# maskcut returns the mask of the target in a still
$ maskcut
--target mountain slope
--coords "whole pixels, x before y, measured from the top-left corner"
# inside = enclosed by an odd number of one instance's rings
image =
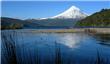
[[[16,19],[11,18],[1,17],[1,29],[21,29],[23,26],[22,22],[21,24],[22,20]]]
[[[82,12],[81,11],[80,9],[74,6],[71,7],[67,10],[62,13],[52,17],[48,18],[42,18],[39,20],[36,19],[32,20],[27,20],[27,21],[39,24],[45,26],[52,26],[50,27],[54,26],[58,26],[56,27],[60,26],[58,27],[64,27],[62,26],[67,27],[73,27],[76,22],[85,18],[86,17],[88,16]]]
[[[60,14],[53,17],[51,18],[61,18],[65,19],[63,18],[67,19],[65,18],[70,19],[68,18],[73,19],[82,19],[86,17],[87,15],[81,12],[80,9],[75,6],[71,6],[69,9]]]
[[[46,29],[51,28],[69,28],[74,27],[74,24],[78,21],[84,19],[86,16],[87,18],[87,15],[83,13],[82,13],[80,9],[74,6],[71,7],[67,10],[64,12],[60,14],[49,18],[44,18],[46,19],[42,18],[44,19],[40,18],[42,19],[29,19],[23,20],[11,18],[3,17],[1,19],[1,29],[22,29],[20,28],[25,29],[32,28],[33,29],[44,28],[48,28]]]
[[[36,28],[41,27],[41,25],[40,25],[36,23],[28,22],[23,20],[11,18],[5,17],[1,17],[1,29],[18,29],[31,28]],[[43,27],[44,26],[42,26],[42,27]]]
[[[102,9],[101,11],[97,12],[90,16],[89,16],[86,18],[82,20],[77,22],[76,25],[78,27],[110,27],[110,9]]]

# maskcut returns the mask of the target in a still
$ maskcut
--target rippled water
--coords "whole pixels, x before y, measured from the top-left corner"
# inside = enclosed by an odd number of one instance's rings
[[[31,32],[31,29],[29,32],[21,31],[11,31],[5,30],[7,31],[2,31],[2,35],[1,33],[2,39],[1,45],[2,49],[1,58],[2,64],[110,64],[110,35],[102,35],[102,33],[100,37],[100,35],[93,35],[81,33],[39,33]]]

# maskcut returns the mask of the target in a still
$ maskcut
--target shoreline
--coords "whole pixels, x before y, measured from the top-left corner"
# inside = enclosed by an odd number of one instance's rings
[[[110,28],[74,28],[70,29],[20,29],[12,30],[8,30],[8,31],[17,31],[20,32],[18,31],[23,32],[30,32],[43,33],[80,33],[78,32],[83,33],[110,33]],[[1,30],[2,31],[7,31],[7,30]]]

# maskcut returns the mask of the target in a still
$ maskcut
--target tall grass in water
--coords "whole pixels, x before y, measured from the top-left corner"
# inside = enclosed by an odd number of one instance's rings
[[[1,44],[2,48],[2,52],[0,53],[2,53],[1,58],[1,63],[4,64],[17,64],[16,53],[16,49],[14,37],[15,36],[15,32],[14,31],[12,36],[10,33],[1,32],[2,43]]]
[[[109,62],[108,58],[106,58],[102,57],[98,49],[97,51],[97,55],[96,60],[94,64],[109,64]]]
[[[2,38],[2,53],[1,57],[2,55],[1,61],[2,59],[2,64],[43,64],[40,54],[39,49],[40,51],[39,47],[33,47],[36,45],[31,46],[27,44],[25,46],[27,47],[24,47],[21,45],[16,44],[19,43],[16,39],[17,35],[16,31],[9,32],[7,30],[6,32],[2,32],[1,34]],[[65,60],[63,59],[64,57],[61,52],[62,50],[60,45],[56,40],[55,42],[55,50],[53,47],[53,49],[55,52],[55,56],[50,58],[49,59],[44,60],[46,63],[46,60],[47,60],[47,63],[48,64],[79,64],[77,63],[81,64],[79,60],[78,63],[75,58],[73,60],[73,53],[70,53],[70,55],[66,61],[68,63],[64,63]],[[110,63],[109,59],[106,59],[101,56],[99,50],[97,50],[97,55],[96,60],[91,58],[90,57],[90,62],[88,61],[86,61],[90,63],[88,64],[108,64]],[[24,40],[23,34],[21,34],[21,32],[18,33],[22,35],[20,35],[22,38],[22,43],[24,43],[23,39]],[[35,41],[34,43],[38,43],[38,41]],[[19,56],[18,51],[18,49],[20,54]],[[43,40],[43,37],[40,39]],[[29,43],[33,43],[34,42],[31,42]],[[18,40],[20,39],[18,38],[17,38]],[[30,50],[31,48],[31,52]],[[52,59],[52,63],[51,61]]]
[[[61,53],[60,47],[58,43],[55,41],[55,54],[56,52],[55,57],[55,64],[62,64]]]
[[[22,45],[24,43],[23,34],[20,32],[14,31],[10,31],[6,30],[8,31],[2,31],[1,34],[2,41],[1,46],[2,47],[1,50],[2,48],[1,55],[2,53],[1,58],[1,62],[2,60],[1,64],[42,64],[40,62],[40,58],[38,48],[33,48],[35,47],[32,48],[35,55],[34,54],[34,58],[32,55],[33,55],[31,51],[30,52],[30,48],[26,47],[23,46],[18,44],[19,43],[21,43],[17,41],[17,35],[18,37],[17,33],[19,33],[19,34],[22,38],[21,37],[22,41]],[[18,39],[19,41],[19,38]]]

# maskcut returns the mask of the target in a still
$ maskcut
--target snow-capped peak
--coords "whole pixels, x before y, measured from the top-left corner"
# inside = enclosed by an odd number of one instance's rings
[[[72,11],[70,10],[79,11],[81,10],[75,6],[71,6],[68,10],[69,12],[69,10]]]
[[[52,18],[64,18],[67,19],[65,18],[78,19],[82,19],[86,17],[87,15],[81,12],[79,8],[75,6],[71,6],[69,9],[58,15],[51,17]]]

